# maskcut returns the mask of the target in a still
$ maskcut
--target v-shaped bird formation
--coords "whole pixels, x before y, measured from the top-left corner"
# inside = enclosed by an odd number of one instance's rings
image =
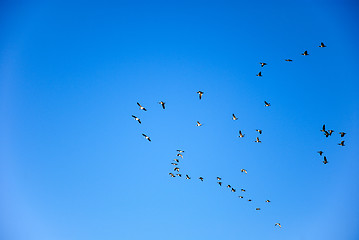
[[[191,180],[190,174],[188,172],[184,173],[180,173],[182,168],[180,168],[180,164],[183,159],[183,155],[185,151],[178,149],[175,151],[177,152],[176,157],[171,163],[174,167],[172,171],[168,173],[171,178],[182,177],[182,174],[184,174],[186,180]],[[207,177],[199,176],[193,179],[197,179],[201,182],[210,183],[213,181],[221,188],[223,183],[222,177]],[[336,131],[327,129],[324,123],[321,130],[320,130],[326,138],[330,137]],[[327,157],[324,155],[324,151],[321,150],[317,152],[319,156],[323,157],[323,163],[326,164],[328,163]],[[225,183],[228,185],[225,185],[231,192],[236,193],[236,189],[231,184]],[[202,100],[204,93],[203,91],[197,91],[196,93],[198,94],[199,100]],[[243,130],[239,130],[238,138],[244,138],[245,136]],[[271,107],[271,103],[264,99],[264,107]],[[141,119],[132,114],[132,118],[141,124]],[[253,142],[258,143],[262,143],[258,134]],[[164,100],[157,103],[160,104],[164,110],[166,109]],[[259,62],[262,69],[267,69],[262,67],[269,65],[265,62]],[[341,140],[338,144],[339,146],[344,147],[345,145],[345,140]],[[343,131],[338,133],[341,139],[347,134]],[[143,133],[143,137],[150,142],[152,141],[149,136]],[[140,110],[147,111],[147,109],[137,102]],[[256,133],[262,135],[263,131],[262,129],[255,129]],[[239,172],[244,173],[245,176],[248,173],[246,169],[240,169]],[[238,120],[238,117],[233,112],[232,116],[232,120]],[[323,48],[327,47],[322,41],[318,47]],[[306,56],[310,55],[306,49],[301,55]],[[260,202],[268,204],[272,201],[267,199]],[[203,124],[195,120],[197,127],[203,126]],[[246,193],[246,190],[243,188],[239,188],[241,193]],[[278,222],[273,225],[282,228],[282,225]],[[283,60],[287,62],[291,62],[294,60],[287,58]],[[256,76],[263,77],[262,72],[261,70]],[[257,207],[253,208],[257,211],[259,211],[263,208]],[[252,198],[247,198],[247,202],[252,202]],[[246,198],[241,195],[237,197],[241,199]],[[177,159],[181,157],[181,161]]]

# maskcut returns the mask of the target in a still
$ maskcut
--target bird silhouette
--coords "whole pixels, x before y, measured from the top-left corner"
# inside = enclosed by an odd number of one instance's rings
[[[163,109],[165,109],[165,102],[161,101],[158,103],[161,104]]]
[[[260,134],[262,134],[262,130],[258,129],[255,130]]]
[[[279,223],[275,223],[275,226],[279,226],[281,229],[281,224]]]
[[[219,185],[222,186],[222,182],[218,182]]]
[[[222,179],[220,177],[216,177],[218,178],[216,179],[220,181]]]
[[[231,188],[232,193],[233,192],[235,192],[237,191],[233,188]]]
[[[231,188],[231,185],[227,185],[227,188]]]
[[[325,128],[325,124],[323,124],[322,129],[319,131],[323,132],[326,132]]]
[[[261,71],[255,76],[262,77]]]
[[[305,55],[303,56],[308,55],[309,55],[307,51],[303,51],[305,52],[300,55]]]
[[[247,174],[247,170],[243,169],[241,169],[241,172],[243,172]]]
[[[137,102],[137,104],[140,108],[142,110],[147,111],[147,109],[140,105],[141,104]]]
[[[175,174],[180,177],[183,176],[179,173]]]
[[[142,134],[148,141],[151,141],[150,137],[146,136],[148,135]]]
[[[257,136],[256,141],[253,142],[261,143],[261,142]]]
[[[265,101],[264,102],[266,107],[272,106],[271,105],[271,104]]]
[[[135,120],[139,122],[141,125],[141,122],[139,118],[133,115],[132,116],[134,119]]]
[[[191,179],[187,174],[186,175],[186,179]]]
[[[177,167],[175,167],[174,170],[175,171],[179,172],[179,168]]]
[[[339,132],[340,136],[343,137],[345,137],[343,136],[347,133],[343,132]]]
[[[266,200],[265,202],[269,203],[270,201],[271,200]]]
[[[245,189],[241,189],[242,193],[243,192],[247,191]]]
[[[322,47],[322,48],[326,47],[326,46],[322,41],[321,44],[317,47]]]
[[[256,208],[256,210],[260,210],[260,208]]]
[[[291,59],[285,59],[285,61],[290,62],[294,61]]]
[[[198,120],[196,126],[202,126],[202,125]]]
[[[196,92],[199,94],[199,99],[201,99],[204,92],[200,91]]]
[[[266,64],[267,66],[267,63],[261,62],[260,63],[261,67],[265,66]]]
[[[346,146],[344,144],[344,141],[340,141],[342,142],[338,143],[338,145],[342,146]]]
[[[322,156],[323,152],[324,151],[318,151],[317,153],[321,154],[319,155]]]
[[[246,135],[244,133],[243,135],[241,131],[239,131],[239,136],[238,137],[242,138]]]
[[[178,156],[182,158],[183,160],[183,155],[179,153],[175,156]]]
[[[184,153],[184,151],[182,150],[175,150],[180,153]]]
[[[175,177],[173,173],[169,173],[169,174],[171,177]]]
[[[328,163],[326,156],[324,156],[324,158],[323,163],[326,164]]]
[[[238,118],[234,115],[236,114],[232,114],[232,118],[233,120],[237,120]]]

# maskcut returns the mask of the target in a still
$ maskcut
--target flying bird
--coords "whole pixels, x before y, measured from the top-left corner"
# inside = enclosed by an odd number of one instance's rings
[[[260,210],[260,208],[256,208],[256,210]]]
[[[183,160],[183,155],[179,153],[175,156],[178,156],[182,158]]]
[[[237,191],[233,188],[231,188],[232,193],[233,192],[235,192]]]
[[[139,122],[141,125],[141,122],[139,118],[133,115],[132,116],[134,119],[135,120]]]
[[[291,59],[285,59],[285,61],[290,62],[294,61]]]
[[[347,133],[343,132],[339,132],[339,135],[340,133],[341,137],[345,137],[343,136]]]
[[[147,135],[143,134],[142,134],[148,141],[152,141],[151,140]]]
[[[331,134],[335,131],[331,130],[328,130],[329,136],[331,136]]]
[[[177,165],[179,164],[175,163],[171,163],[171,164],[176,166]]]
[[[220,181],[222,179],[219,177],[217,177],[217,180]]]
[[[200,180],[203,181],[203,177],[199,177]]]
[[[260,134],[262,134],[262,130],[258,129],[255,130]]]
[[[179,173],[175,174],[180,177],[183,176]]]
[[[275,226],[279,226],[281,229],[281,224],[279,223],[275,223]]]
[[[238,196],[239,198],[243,198],[243,196]]]
[[[187,175],[186,175],[186,179],[192,179]]]
[[[231,188],[231,185],[227,185],[227,188]]]
[[[322,42],[321,42],[320,46],[317,47],[322,47],[322,48],[327,46]]]
[[[179,162],[179,160],[178,159],[174,159],[174,161]]]
[[[247,191],[245,189],[241,189],[242,193],[243,192]]]
[[[330,136],[329,132],[328,131],[324,131],[324,135],[327,137]]]
[[[342,146],[346,146],[344,144],[344,141],[340,141],[342,142],[338,143],[338,145]]]
[[[202,126],[202,124],[198,121],[197,120],[197,125],[195,126]]]
[[[169,174],[171,177],[175,177],[173,173],[169,173]]]
[[[221,187],[222,183],[222,182],[218,182],[218,183]]]
[[[237,120],[238,118],[234,115],[236,114],[232,114],[232,118],[233,120]]]
[[[265,101],[264,102],[266,107],[272,106],[271,105],[271,104]]]
[[[241,172],[243,172],[247,174],[247,170],[243,169],[241,169]]]
[[[255,76],[262,77],[261,71]]]
[[[253,142],[261,143],[261,142],[257,136],[256,141]]]
[[[238,137],[242,138],[246,135],[244,133],[243,135],[241,131],[239,131],[239,136]]]
[[[158,103],[161,104],[163,109],[165,109],[165,102],[161,101]]]
[[[250,202],[253,200],[249,199],[247,200]]]
[[[322,156],[323,152],[324,151],[318,151],[317,153],[321,154],[319,155]]]
[[[266,200],[265,202],[269,203],[270,201],[271,200]]]
[[[179,172],[179,168],[177,167],[175,167],[174,170],[175,171]]]
[[[140,105],[141,104],[137,102],[137,104],[140,108],[142,110],[147,111],[147,109]]]
[[[300,54],[305,56],[306,55],[310,55],[306,52],[308,51],[304,51],[304,53]]]
[[[199,94],[199,99],[201,99],[204,92],[200,91],[196,92]]]
[[[324,156],[324,158],[323,163],[326,164],[328,163],[326,156]]]
[[[262,68],[264,66],[268,64],[263,62],[262,62],[258,63],[261,65]]]
[[[179,153],[183,153],[185,151],[181,150],[175,150],[179,152]]]

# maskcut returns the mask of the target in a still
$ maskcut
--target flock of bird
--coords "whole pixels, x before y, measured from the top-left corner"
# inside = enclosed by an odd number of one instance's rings
[[[177,150],[177,158],[170,164],[174,166],[173,172],[168,173],[173,178],[178,177],[182,177],[180,170],[179,164],[180,162],[179,158],[183,159],[183,155],[184,151],[182,150]],[[325,129],[325,124],[320,131],[322,131],[326,137],[331,136],[334,131]],[[199,95],[199,100],[202,100],[204,93],[203,91],[197,91],[198,97]],[[221,177],[217,177],[217,182],[220,187],[223,183]],[[229,184],[227,186],[230,190],[230,191],[235,193],[236,189]],[[132,115],[133,118],[141,125],[141,121],[137,116]],[[147,109],[137,102],[140,110],[147,111]],[[239,129],[239,138],[245,137],[245,134]],[[165,102],[161,101],[157,104],[160,104],[164,110],[165,108]],[[264,107],[269,107],[272,105],[268,102],[264,101]],[[143,133],[144,138],[151,142],[150,137]],[[198,121],[197,121],[195,125],[199,127],[204,125]],[[328,162],[326,156],[324,156],[323,164],[327,164]],[[235,115],[236,114],[232,114],[232,120],[239,120]],[[318,46],[321,48],[327,47],[323,42]],[[309,55],[308,51],[304,51],[301,55],[305,56]],[[338,132],[342,138],[347,133],[343,132]],[[268,64],[264,62],[260,62],[261,68]],[[257,133],[261,135],[263,131],[260,129],[256,129]],[[247,174],[247,169],[241,169],[241,173]],[[257,136],[254,142],[261,143],[261,141]],[[262,70],[255,76],[262,77]],[[197,178],[202,182],[204,181],[204,178],[201,176]],[[343,140],[337,145],[345,146]],[[191,178],[187,173],[185,179],[190,180]],[[278,221],[274,226],[282,227]],[[243,193],[247,191],[243,188],[239,190]],[[292,59],[285,59],[286,62],[292,62]],[[323,151],[317,151],[322,157]],[[261,210],[261,208],[257,207],[254,209],[257,211]],[[263,202],[270,203],[271,201],[267,199]],[[248,198],[248,202],[252,202],[252,199]],[[241,194],[238,198],[244,198]]]
[[[327,137],[331,136],[334,131],[335,130],[326,130],[325,124],[321,127],[323,128],[319,131],[323,132],[326,137]],[[325,164],[327,164],[328,163],[327,158],[326,156],[323,156],[324,157],[323,162]],[[344,132],[339,132],[340,137],[343,137],[347,134]],[[344,143],[345,141],[343,140],[339,143],[337,144],[340,146],[345,146]],[[320,150],[320,151],[316,152],[321,156],[323,155],[324,152]]]

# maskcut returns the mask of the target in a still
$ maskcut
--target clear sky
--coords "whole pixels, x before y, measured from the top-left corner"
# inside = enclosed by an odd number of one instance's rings
[[[31,240],[206,239],[348,240],[359,240],[359,157],[358,59],[359,55],[359,4],[352,1],[257,1],[0,1],[0,240]],[[179,164],[180,173],[189,175],[191,179],[168,176],[174,167],[171,163],[177,154],[176,149],[186,150]],[[320,130],[323,124],[335,132],[327,139]],[[319,150],[328,158],[328,164],[324,165]],[[148,111],[141,111],[135,102],[140,102]],[[216,183],[216,176],[222,177],[223,187]],[[201,101],[196,94],[199,90],[205,92]],[[130,115],[140,117],[142,125],[135,121]],[[238,192],[232,193],[226,184],[232,185]],[[159,101],[166,101],[166,110],[162,109]],[[243,139],[238,137],[239,129],[246,135]],[[233,112],[239,118],[235,122],[231,119]],[[348,134],[342,138],[338,135],[341,130]],[[146,133],[152,141],[147,141],[141,134]],[[264,101],[271,102],[271,107],[264,107]],[[345,147],[336,145],[345,139]],[[253,142],[258,135],[262,143]],[[196,127],[196,121],[203,123],[202,127]],[[247,174],[239,172],[242,168],[248,170]],[[318,48],[323,41],[327,48]],[[254,129],[263,129],[260,136]],[[259,61],[269,64],[262,68]],[[306,49],[310,55],[301,56]],[[281,222],[282,228],[273,226]],[[284,62],[288,57],[294,62]],[[257,77],[259,70],[263,76]]]

